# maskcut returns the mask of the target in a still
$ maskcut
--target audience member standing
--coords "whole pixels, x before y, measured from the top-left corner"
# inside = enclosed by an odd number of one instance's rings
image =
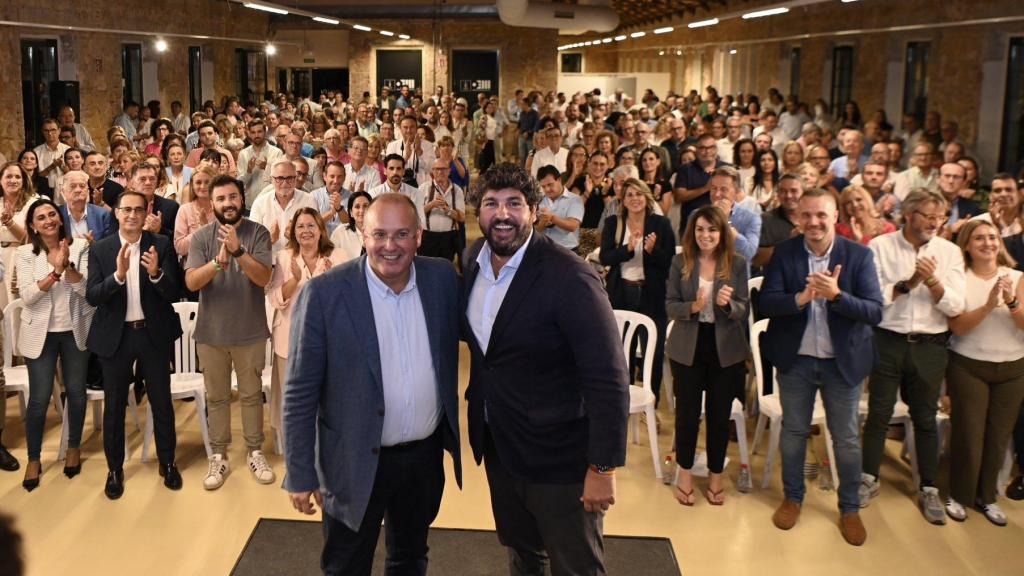
[[[805,492],[804,463],[816,395],[820,392],[832,438],[838,475],[839,525],[843,537],[850,545],[861,546],[868,536],[859,515],[858,485],[861,460],[858,414],[863,382],[877,358],[871,330],[882,318],[882,298],[871,251],[834,233],[838,214],[835,197],[822,189],[804,190],[797,208],[801,235],[776,245],[766,273],[759,301],[760,313],[771,319],[764,343],[764,355],[779,371],[779,392],[784,418],[780,443],[784,500],[772,517],[774,526],[787,531],[798,521]]]
[[[274,483],[275,474],[262,452],[263,434],[263,407],[261,374],[265,365],[265,346],[269,336],[264,291],[271,278],[272,260],[270,235],[262,225],[243,217],[244,189],[239,181],[221,174],[210,185],[212,203],[216,220],[193,234],[186,266],[185,282],[189,290],[199,293],[199,310],[194,335],[207,393],[210,443],[213,452],[203,486],[212,491],[222,485],[229,470],[227,449],[231,442],[231,378],[233,370],[237,379],[240,398],[243,433],[247,449],[247,463],[256,481],[262,484]],[[289,161],[274,165],[275,176],[279,167],[293,168]]]
[[[34,192],[28,173],[17,163],[9,162],[0,169],[0,186],[3,192],[3,205],[0,209],[0,253],[4,272],[4,290],[0,290],[0,310],[6,308],[7,304],[18,297],[13,280],[17,248],[24,243],[27,236],[26,219],[28,209],[38,197]]]
[[[39,485],[41,470],[40,456],[46,415],[49,406],[59,356],[67,408],[68,446],[63,473],[71,479],[80,472],[81,455],[79,449],[86,407],[85,385],[89,354],[86,350],[86,342],[94,309],[85,302],[88,244],[84,239],[75,242],[64,225],[58,207],[48,198],[34,201],[27,213],[27,229],[28,243],[17,249],[17,279],[24,308],[21,315],[18,349],[26,359],[30,386],[26,422],[26,442],[28,446],[28,459],[23,486],[29,492]]]
[[[990,222],[975,219],[961,228],[958,243],[966,263],[965,305],[963,313],[948,320],[952,331],[947,376],[948,392],[951,400],[950,493],[945,505],[946,514],[958,522],[966,519],[965,505],[977,504],[989,521],[999,526],[1007,525],[1006,516],[995,500],[998,478],[1008,443],[1024,397],[1024,313],[1020,305],[1024,295],[1021,272],[1011,267],[1016,264],[1005,251],[998,229]]]
[[[733,398],[744,383],[745,363],[749,350],[745,336],[748,310],[747,261],[735,253],[734,242],[725,214],[720,208],[705,206],[693,213],[681,240],[682,255],[671,255],[671,268],[667,275],[666,315],[675,322],[666,345],[678,400],[676,418],[676,461],[680,467],[675,496],[682,505],[694,505],[692,470],[703,405],[707,419],[706,436],[709,482],[706,498],[713,506],[724,503],[723,476]],[[742,492],[750,490],[748,485],[739,487]]]
[[[104,492],[109,499],[119,499],[124,492],[125,409],[136,369],[146,381],[148,397],[152,410],[160,474],[166,487],[176,490],[181,488],[182,480],[175,463],[176,438],[174,413],[170,393],[170,374],[174,342],[181,334],[180,322],[172,304],[180,299],[180,272],[169,237],[144,230],[147,214],[147,198],[139,192],[125,191],[117,202],[118,232],[94,243],[89,250],[86,299],[97,310],[87,340],[88,349],[99,356],[103,372],[104,402],[103,439],[108,471]]]

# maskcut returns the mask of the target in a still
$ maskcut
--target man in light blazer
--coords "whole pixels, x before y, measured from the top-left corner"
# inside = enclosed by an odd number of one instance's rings
[[[387,574],[425,574],[427,566],[427,532],[439,509],[444,483],[443,450],[451,452],[457,481],[461,484],[458,418],[458,279],[450,261],[415,256],[422,233],[413,201],[399,194],[384,194],[373,200],[364,220],[366,255],[310,280],[301,290],[294,305],[283,411],[286,473],[284,485],[296,510],[313,515],[312,496],[323,511],[324,545],[320,565],[325,574],[370,575],[382,520],[387,517]]]
[[[80,238],[90,243],[97,241],[114,232],[117,227],[114,217],[110,211],[93,204],[89,203],[88,175],[82,171],[71,171],[66,174],[62,181],[62,193],[66,201],[64,205],[60,207],[60,213],[68,229],[68,234],[74,238]]]
[[[94,243],[89,249],[86,299],[96,310],[87,341],[88,349],[100,357],[104,388],[104,449],[109,471],[104,492],[110,500],[120,498],[124,490],[124,421],[129,390],[136,364],[147,385],[147,392],[152,408],[154,431],[161,476],[166,487],[177,491],[183,484],[175,462],[175,421],[170,392],[170,375],[174,341],[182,335],[179,319],[172,306],[180,297],[180,273],[175,252],[169,237],[145,231],[143,227],[147,216],[147,198],[137,191],[121,192],[116,209],[120,231]]]
[[[866,247],[835,234],[835,224],[838,212],[835,197],[823,189],[805,190],[799,202],[798,217],[803,234],[777,245],[767,267],[760,299],[760,312],[771,320],[764,341],[764,354],[779,371],[779,391],[784,417],[780,444],[785,499],[773,516],[775,526],[786,531],[796,524],[805,492],[804,461],[816,393],[820,391],[832,437],[838,476],[839,527],[846,542],[859,547],[867,539],[866,531],[859,516],[860,502],[859,494],[862,453],[859,438],[859,405],[863,384],[877,360],[872,330],[882,319],[882,298],[872,252]]]

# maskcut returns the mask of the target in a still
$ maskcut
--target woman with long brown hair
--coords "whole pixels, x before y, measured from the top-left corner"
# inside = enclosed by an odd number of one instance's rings
[[[271,393],[269,401],[271,428],[275,435],[281,433],[281,404],[285,382],[285,368],[287,361],[292,305],[301,288],[312,278],[321,275],[347,259],[334,255],[335,247],[329,238],[323,218],[317,208],[303,207],[296,211],[290,222],[287,245],[277,255],[268,297],[275,310],[272,326],[273,359]]]
[[[692,468],[701,418],[701,400],[703,395],[706,417],[706,438],[709,485],[704,497],[714,506],[724,503],[723,470],[729,439],[728,429],[733,399],[743,384],[748,347],[745,335],[748,310],[747,261],[736,253],[728,217],[716,206],[705,206],[692,213],[681,239],[682,253],[673,259],[668,277],[666,303],[668,318],[675,322],[666,344],[677,400],[676,425],[676,460],[679,466],[675,487],[675,498],[686,507],[694,504]]]

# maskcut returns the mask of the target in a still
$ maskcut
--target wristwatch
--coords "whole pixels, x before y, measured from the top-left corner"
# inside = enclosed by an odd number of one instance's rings
[[[239,258],[244,255],[246,251],[244,246],[240,244],[238,250],[234,252],[231,252],[230,255],[234,258]]]
[[[908,284],[905,280],[900,280],[902,281],[897,282],[894,287],[896,291],[902,294],[908,294],[912,291]]]
[[[591,464],[590,467],[591,470],[599,474],[606,475],[613,473],[617,467],[611,466],[606,466],[594,464]]]

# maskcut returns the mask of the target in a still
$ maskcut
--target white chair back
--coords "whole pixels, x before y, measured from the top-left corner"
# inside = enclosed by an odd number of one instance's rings
[[[763,368],[760,345],[760,336],[767,330],[769,323],[769,319],[762,319],[752,325],[750,337],[750,344],[752,352],[753,372],[757,388],[757,397],[760,398],[765,396],[764,392],[765,376],[762,372]],[[766,396],[776,396],[778,392],[777,382],[772,388],[772,393]]]
[[[13,366],[13,357],[21,354],[18,346],[20,331],[21,316],[24,308],[24,301],[19,298],[10,302],[4,310],[3,327],[3,356],[4,366],[8,367]]]
[[[748,332],[753,332],[754,321],[755,323],[753,309],[754,311],[753,300],[755,290],[760,292],[762,288],[764,278],[762,275],[748,279],[748,311],[747,315],[748,323]]]
[[[192,374],[199,373],[198,366],[196,346],[194,335],[199,306],[197,302],[177,302],[172,305],[178,315],[183,335],[175,343],[174,349],[175,355],[175,374]]]
[[[644,353],[644,363],[642,369],[642,385],[645,390],[651,391],[652,372],[657,334],[655,322],[645,315],[636,312],[620,310],[613,310],[622,342],[624,356],[626,360],[627,368],[631,363],[631,359],[635,357],[635,348],[631,347],[638,328],[641,327],[645,330],[647,335]],[[632,373],[630,376],[632,384]]]

